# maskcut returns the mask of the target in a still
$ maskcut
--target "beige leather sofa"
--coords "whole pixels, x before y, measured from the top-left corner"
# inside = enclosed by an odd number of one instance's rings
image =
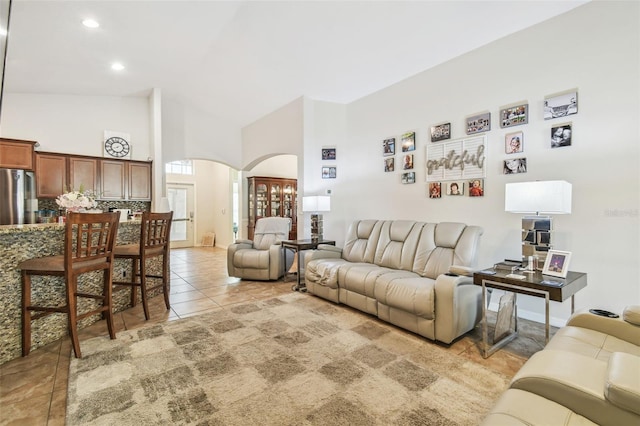
[[[512,380],[510,386],[484,421],[483,425],[635,425],[640,425],[640,305],[626,308],[621,318],[608,318],[584,312],[573,315],[569,320],[567,326],[559,330],[545,348],[530,358]]]
[[[404,220],[387,221],[379,220],[357,220],[348,229],[343,248],[323,245],[305,255],[305,279],[307,290],[311,293],[337,303],[344,304],[376,316],[381,319],[433,340],[450,343],[456,338],[474,328],[481,318],[481,288],[473,284],[471,277],[466,276],[474,265],[482,228],[458,223],[428,223]],[[456,271],[457,275],[444,275]]]
[[[288,239],[289,232],[291,225],[291,219],[279,217],[260,218],[256,223],[253,240],[240,239],[227,247],[227,267],[229,276],[252,280],[276,280],[283,276],[285,269],[291,265],[293,258],[286,260],[280,242]]]

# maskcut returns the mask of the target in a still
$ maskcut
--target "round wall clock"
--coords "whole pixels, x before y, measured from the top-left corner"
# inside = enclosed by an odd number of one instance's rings
[[[104,146],[105,152],[109,155],[113,157],[120,158],[126,157],[129,153],[130,149],[130,145],[125,139],[120,137],[115,136],[109,138],[105,141]]]

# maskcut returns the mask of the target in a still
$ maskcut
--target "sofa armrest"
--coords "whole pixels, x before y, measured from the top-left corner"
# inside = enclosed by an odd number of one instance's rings
[[[620,339],[631,343],[640,346],[640,325],[635,325],[620,318],[610,318],[592,314],[587,311],[584,311],[573,314],[568,320],[567,325],[589,329],[613,336]]]
[[[342,256],[342,248],[339,248],[332,245],[320,244],[317,249],[313,250],[309,250],[305,251],[304,259],[305,269],[307,264],[312,260],[321,259],[340,259]]]
[[[481,318],[482,304],[481,287],[474,284],[473,277],[442,274],[437,277],[435,284],[435,339],[445,343],[449,343],[462,334],[474,328]]]
[[[242,245],[246,245],[249,247],[240,247],[243,248],[249,248],[253,247],[253,241],[245,239],[237,239],[235,242],[235,244]]]
[[[608,401],[624,409],[640,415],[640,357],[634,355],[621,352],[614,352],[608,361],[607,376],[605,391],[605,396]]]

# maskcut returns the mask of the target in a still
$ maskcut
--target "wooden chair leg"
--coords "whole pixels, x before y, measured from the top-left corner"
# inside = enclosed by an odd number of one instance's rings
[[[22,356],[26,356],[30,353],[31,341],[31,312],[27,309],[31,302],[31,276],[24,271],[22,271]]]
[[[147,295],[146,276],[147,275],[146,268],[146,262],[143,256],[140,261],[140,281],[141,295],[145,317],[146,320],[149,320],[150,317],[147,299]]]
[[[69,331],[74,351],[76,358],[82,358],[81,353],[78,336],[77,319],[77,276],[74,276],[67,280],[66,287],[67,311],[68,317]]]
[[[133,257],[132,262],[132,275],[131,280],[130,280],[132,284],[131,287],[131,306],[134,307],[137,305],[137,286],[134,284],[136,283],[139,272],[138,267],[138,259]]]
[[[104,269],[103,279],[104,287],[103,293],[104,297],[103,302],[103,306],[107,309],[103,312],[105,313],[109,334],[111,339],[116,339],[116,335],[113,318],[113,312],[112,293],[113,289],[112,278],[112,273],[111,269]]]
[[[163,256],[163,273],[162,271],[163,279],[162,277],[163,285],[163,291],[164,299],[167,310],[171,309],[170,308],[169,291],[169,285],[168,287],[169,279],[169,272],[168,257],[166,253]]]

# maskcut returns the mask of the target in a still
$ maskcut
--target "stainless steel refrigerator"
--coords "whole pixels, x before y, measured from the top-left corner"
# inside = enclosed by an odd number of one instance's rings
[[[35,183],[35,177],[33,172],[13,169],[0,169],[0,225],[7,225],[31,223],[35,223],[35,217],[38,202],[36,198]]]

